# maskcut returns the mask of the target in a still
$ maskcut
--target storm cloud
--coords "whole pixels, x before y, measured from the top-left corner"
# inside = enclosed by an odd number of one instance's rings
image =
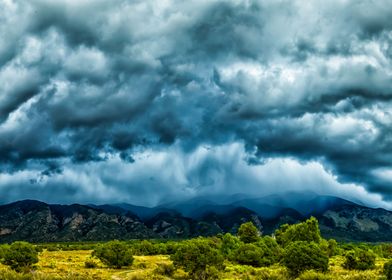
[[[171,198],[179,199],[201,195],[246,193],[252,195],[263,195],[279,190],[313,190],[320,193],[358,199],[367,204],[392,208],[392,6],[386,1],[256,1],[246,0],[224,1],[176,1],[172,0],[128,1],[50,1],[40,0],[22,1],[0,0],[0,197],[3,202],[26,198],[37,198],[52,202],[96,202],[125,201],[137,204],[153,205]]]

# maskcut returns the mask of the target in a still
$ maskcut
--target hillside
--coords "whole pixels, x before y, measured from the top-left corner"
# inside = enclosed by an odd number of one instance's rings
[[[185,238],[203,235],[212,235],[226,231],[235,232],[241,223],[251,220],[260,225],[262,224],[256,214],[249,210],[241,212],[241,215],[227,214],[231,216],[221,216],[218,223],[214,220],[197,220],[185,217],[175,212],[160,212],[152,218],[144,222],[131,212],[115,207],[104,207],[104,209],[83,205],[53,205],[31,200],[25,200],[0,206],[0,242],[9,242],[17,240],[24,240],[32,242],[77,241],[93,241],[117,239],[180,238]]]
[[[275,195],[262,198],[245,198],[238,195],[238,201],[232,200],[227,204],[220,204],[214,201],[202,199],[197,201],[193,200],[162,205],[154,208],[135,206],[127,204],[103,205],[62,205],[48,204],[38,201],[26,200],[0,206],[0,242],[8,242],[16,240],[25,240],[33,242],[70,241],[94,241],[115,239],[162,238],[177,239],[201,236],[209,236],[225,232],[235,233],[240,224],[247,221],[251,221],[262,231],[267,234],[272,233],[281,224],[298,222],[312,215],[318,218],[323,236],[344,241],[366,241],[370,242],[387,241],[392,241],[392,212],[382,209],[374,209],[332,196],[306,195],[302,196],[293,194],[285,198]]]

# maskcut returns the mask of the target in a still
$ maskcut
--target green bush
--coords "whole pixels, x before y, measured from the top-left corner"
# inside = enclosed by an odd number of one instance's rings
[[[163,264],[159,264],[159,266],[153,271],[157,274],[171,277],[174,273],[176,269],[175,268],[173,264],[169,264],[161,263]]]
[[[307,220],[301,223],[296,224],[292,225],[285,224],[275,231],[276,240],[281,246],[285,247],[292,242],[299,241],[306,241],[311,242],[320,243],[321,237],[317,218],[312,217]]]
[[[97,262],[93,259],[89,259],[85,261],[85,268],[97,268],[98,266]]]
[[[277,262],[280,261],[283,252],[282,249],[276,241],[275,239],[269,236],[264,236],[259,242],[255,243],[258,246],[263,249],[265,259],[268,260],[269,264],[272,264]]]
[[[328,240],[322,239],[319,245],[322,250],[327,253],[329,257],[331,257],[336,255],[339,253],[338,249],[338,245],[336,241],[337,240],[331,239]]]
[[[314,242],[295,241],[289,244],[285,250],[283,256],[282,263],[286,266],[289,271],[291,275],[296,276],[307,270],[315,270],[325,272],[328,268],[328,261],[329,263],[328,255],[320,249],[320,247]]]
[[[7,247],[6,247],[7,245],[0,245],[0,262],[4,257],[5,253],[7,249]]]
[[[389,261],[384,264],[383,270],[383,274],[385,275],[387,280],[392,280],[392,260]]]
[[[241,244],[241,242],[238,237],[231,235],[233,234],[227,233],[221,237],[221,247],[220,247],[222,254],[230,259],[233,257],[233,253]]]
[[[35,280],[32,275],[33,274],[29,274],[19,273],[12,270],[6,269],[1,269],[0,267],[0,280]]]
[[[263,259],[264,255],[264,253],[262,249],[254,244],[243,244],[239,246],[239,248],[235,251],[234,255],[235,261],[236,261],[240,264],[249,265],[257,267],[266,266],[265,260]]]
[[[166,243],[165,244],[166,250],[166,254],[170,255],[174,254],[177,250],[179,248],[180,244],[179,242],[169,241]]]
[[[359,248],[350,251],[346,253],[345,257],[345,261],[343,265],[344,268],[351,270],[363,270],[372,269],[376,266],[375,265],[376,256],[372,251]]]
[[[271,265],[279,260],[280,254],[280,249],[278,245],[275,240],[270,237],[265,237],[261,239],[256,243],[249,243],[241,244],[233,253],[233,259],[240,264],[250,265],[257,267],[267,266]]]
[[[132,248],[135,255],[142,255],[146,256],[151,255],[155,255],[159,253],[159,249],[157,245],[158,244],[153,244],[153,243],[147,240],[142,240],[144,241],[139,241],[133,244],[132,243]]]
[[[168,253],[168,252],[167,248],[166,243],[163,243],[162,242],[154,244],[156,254],[163,255],[169,254]]]
[[[244,223],[239,227],[237,235],[242,242],[247,243],[257,242],[258,241],[260,237],[260,233],[256,226],[251,222],[246,222],[248,223]]]
[[[212,266],[208,265],[205,270],[200,276],[200,277],[196,279],[203,279],[216,280],[220,279],[219,274],[219,270],[214,266]]]
[[[126,243],[116,240],[115,241],[111,241],[103,244],[99,246],[94,250],[92,255],[98,258],[105,264],[111,267],[120,268],[124,266],[128,266],[132,265],[134,259],[132,251]]]
[[[380,257],[385,258],[392,258],[392,243],[387,243],[385,244],[381,244],[377,246]]]
[[[285,269],[279,269],[261,268],[257,268],[259,269],[255,270],[254,277],[250,277],[247,279],[253,279],[272,280],[285,280],[290,279],[290,278]],[[254,274],[252,273],[251,273],[252,275]]]
[[[18,241],[13,243],[3,252],[3,256],[2,263],[9,266],[13,269],[17,271],[26,270],[30,268],[34,264],[38,262],[38,253],[34,246],[27,242]]]
[[[306,271],[297,278],[299,280],[332,280],[333,278],[331,276],[318,272],[311,270],[310,271]]]
[[[172,259],[175,266],[182,267],[192,277],[196,279],[211,279],[211,275],[215,269],[215,268],[219,269],[223,268],[223,263],[224,259],[221,253],[216,246],[216,244],[210,240],[201,238],[197,239],[189,240],[181,242],[175,254],[171,256],[171,260]]]

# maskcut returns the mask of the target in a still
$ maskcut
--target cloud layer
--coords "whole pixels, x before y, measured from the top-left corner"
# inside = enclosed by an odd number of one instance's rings
[[[28,197],[43,198],[49,201],[107,201],[124,199],[141,204],[153,204],[171,197],[181,198],[212,193],[234,193],[242,191],[256,195],[272,192],[278,186],[285,189],[308,189],[354,197],[360,188],[361,200],[388,207],[392,200],[392,90],[392,6],[386,1],[330,1],[326,2],[282,1],[176,1],[172,0],[130,1],[18,1],[2,0],[0,5],[0,127],[0,194],[4,202]]]

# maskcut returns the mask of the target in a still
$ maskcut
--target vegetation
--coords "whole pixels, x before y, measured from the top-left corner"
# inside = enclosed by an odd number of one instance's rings
[[[171,258],[175,266],[182,268],[189,273],[190,276],[196,279],[207,279],[214,278],[210,275],[217,275],[217,269],[222,269],[224,259],[222,255],[214,243],[207,239],[202,238],[198,238],[198,239],[182,242],[175,254]]]
[[[294,280],[371,279],[387,280],[392,279],[392,244],[349,243],[339,244],[334,240],[325,240],[320,236],[317,219],[313,218],[294,225],[284,225],[277,230],[273,236],[261,236],[256,227],[250,223],[240,226],[236,236],[229,233],[216,236],[183,240],[145,240],[113,241],[105,243],[58,243],[33,245],[23,242],[16,242],[10,245],[0,245],[0,280],[7,279],[19,280],[84,279],[113,279],[117,280],[124,279],[167,279],[274,279],[279,280],[290,279]]]
[[[392,260],[388,261],[388,262],[384,264],[383,271],[384,275],[385,275],[387,280],[392,280]]]
[[[256,242],[258,241],[260,237],[260,233],[256,227],[252,222],[248,222],[241,225],[238,230],[238,236],[241,241],[245,243],[249,243]]]
[[[291,243],[297,241],[302,241],[320,243],[322,239],[319,228],[317,218],[312,217],[304,222],[293,225],[283,224],[279,229],[275,231],[275,236],[277,241],[281,246],[285,247]]]
[[[94,250],[93,255],[99,259],[105,264],[111,267],[120,268],[124,266],[128,266],[132,265],[134,259],[133,254],[131,250],[128,245],[123,242],[115,240],[116,241],[111,241],[106,243],[99,246]]]
[[[263,259],[264,254],[263,250],[259,247],[253,244],[242,244],[235,252],[235,260],[240,264],[250,265],[253,266],[258,267],[265,266],[267,262]]]
[[[227,233],[221,237],[221,248],[220,246],[221,252],[222,254],[229,259],[232,259],[234,256],[234,252],[240,247],[241,243],[241,242],[238,237],[231,235],[233,234]]]
[[[2,258],[2,263],[9,266],[13,269],[17,271],[26,270],[30,269],[32,265],[38,262],[38,253],[34,246],[26,242],[19,242],[21,241],[12,243],[9,247],[3,247]]]
[[[376,256],[372,251],[359,248],[354,249],[356,250],[352,250],[346,253],[346,257],[345,262],[343,265],[346,269],[354,270],[363,270],[372,269],[376,266],[375,265]]]
[[[315,242],[295,241],[287,246],[282,261],[289,271],[290,275],[297,276],[307,270],[312,270],[312,269],[323,272],[327,271],[328,267],[328,255],[320,249],[320,248]]]

